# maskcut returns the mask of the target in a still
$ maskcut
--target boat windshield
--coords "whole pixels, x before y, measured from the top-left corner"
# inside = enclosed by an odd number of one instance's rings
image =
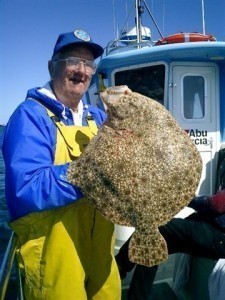
[[[137,92],[141,94],[151,98],[163,104],[164,97],[165,75],[165,65],[153,65],[155,66],[150,66],[132,69],[127,70],[119,71],[115,73],[115,85],[127,85],[133,92]]]

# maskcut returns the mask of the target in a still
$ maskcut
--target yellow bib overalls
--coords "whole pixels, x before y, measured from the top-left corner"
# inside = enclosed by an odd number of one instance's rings
[[[19,238],[21,246],[17,253],[20,268],[25,279],[24,286],[25,299],[30,300],[44,299],[49,300],[85,300],[89,299],[98,300],[121,300],[121,284],[119,275],[114,258],[114,225],[103,217],[85,198],[83,198],[69,205],[59,208],[37,213],[32,213],[17,220],[11,223],[13,229]],[[97,128],[94,120],[88,120],[89,126],[66,126],[60,122],[55,122],[57,129],[57,142],[55,156],[55,164],[62,164],[70,162],[80,155],[84,147],[97,132]],[[53,114],[47,110],[50,117],[54,120]]]

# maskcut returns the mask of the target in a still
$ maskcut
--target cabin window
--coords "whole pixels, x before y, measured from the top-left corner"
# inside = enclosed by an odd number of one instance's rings
[[[99,93],[97,88],[96,83],[95,83],[91,85],[88,90],[85,94],[85,95],[84,99],[88,102],[86,103],[96,106],[101,109],[104,110],[105,110],[105,108],[102,101],[101,100],[99,96]]]
[[[202,119],[205,115],[205,105],[204,101],[205,97],[204,78],[201,76],[185,76],[183,80],[183,105],[184,117],[187,119]]]
[[[163,104],[164,96],[165,74],[165,65],[157,65],[155,66],[151,66],[140,68],[132,69],[121,71],[115,73],[115,85],[127,85],[133,92],[137,92],[144,95],[149,97]]]

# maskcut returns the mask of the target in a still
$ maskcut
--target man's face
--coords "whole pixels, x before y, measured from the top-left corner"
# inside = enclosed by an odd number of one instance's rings
[[[59,100],[66,105],[73,109],[74,108],[76,109],[78,103],[82,97],[89,87],[90,83],[93,73],[85,62],[86,60],[90,62],[94,62],[94,58],[92,52],[88,48],[80,46],[75,46],[75,47],[56,56],[50,63],[51,74],[53,85],[54,92]],[[80,57],[81,61],[75,59]],[[64,60],[69,58],[72,58],[66,61]]]

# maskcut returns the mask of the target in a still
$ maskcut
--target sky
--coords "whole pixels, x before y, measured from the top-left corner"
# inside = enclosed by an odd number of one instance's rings
[[[88,32],[93,40],[105,47],[111,39],[116,38],[117,32],[123,28],[129,15],[128,26],[134,27],[134,12],[129,14],[135,2],[134,0],[0,0],[0,124],[6,124],[10,116],[16,108],[25,98],[28,89],[43,86],[49,79],[49,75],[47,66],[58,35],[65,32],[70,32],[76,29],[83,29]],[[202,17],[202,0],[145,0],[160,30],[164,36],[179,32],[203,32],[203,26],[207,34],[213,34],[219,41],[225,41],[225,0],[204,0],[204,23]],[[146,9],[142,18],[142,24],[150,28],[152,33],[152,39],[157,40],[160,38]]]

